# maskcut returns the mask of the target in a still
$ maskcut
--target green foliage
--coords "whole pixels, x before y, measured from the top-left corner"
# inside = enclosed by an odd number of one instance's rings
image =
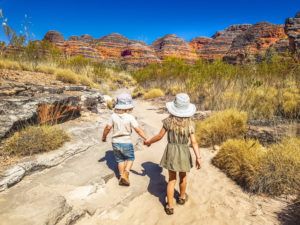
[[[243,136],[247,130],[247,113],[239,111],[235,109],[227,109],[229,110],[222,111],[215,113],[211,116],[203,121],[197,122],[196,135],[200,145],[205,146],[210,146],[216,144],[220,144],[226,140],[230,138],[235,138]]]
[[[54,150],[60,147],[67,141],[71,138],[61,129],[56,127],[50,126],[30,126],[20,131],[13,134],[14,135],[5,141],[2,154],[12,156],[16,155],[17,156],[24,156],[31,155],[43,152]]]
[[[155,88],[153,89],[151,89],[147,91],[144,95],[144,99],[151,99],[164,96],[165,95],[163,91],[161,89]]]

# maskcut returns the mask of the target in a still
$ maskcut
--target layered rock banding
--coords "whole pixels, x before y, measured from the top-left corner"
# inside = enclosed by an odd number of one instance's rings
[[[164,59],[168,57],[176,57],[184,59],[189,61],[193,61],[197,60],[197,56],[193,50],[189,45],[189,44],[182,39],[177,36],[173,34],[169,34],[165,36],[154,41],[152,45],[157,54],[160,59]]]
[[[204,38],[202,37],[193,39],[190,43],[190,44],[196,51],[200,58],[209,59],[221,59],[226,55],[230,48],[234,39],[239,35],[241,34],[251,27],[253,25],[246,24],[244,25],[234,25],[229,27],[223,31],[218,32],[210,38]]]
[[[73,56],[80,55],[98,61],[117,63],[136,67],[143,66],[152,63],[159,63],[163,60],[169,57],[175,57],[183,59],[189,62],[193,62],[199,59],[213,60],[220,59],[233,64],[237,64],[258,61],[262,58],[269,52],[283,53],[290,51],[300,59],[300,13],[297,13],[295,17],[287,19],[284,26],[263,22],[252,25],[248,24],[234,25],[230,26],[222,31],[218,31],[211,37],[197,37],[188,42],[173,34],[169,34],[156,40],[150,45],[137,41],[129,39],[122,35],[117,33],[113,33],[100,38],[94,38],[87,34],[79,36],[71,36],[67,41],[58,31],[48,31],[43,39],[55,44],[62,52],[68,56]],[[20,51],[12,47],[7,47],[2,51],[5,53]]]
[[[298,12],[294,18],[288,18],[285,23],[285,31],[288,36],[289,44],[289,48],[292,53],[295,54],[298,59],[300,59],[300,12]]]

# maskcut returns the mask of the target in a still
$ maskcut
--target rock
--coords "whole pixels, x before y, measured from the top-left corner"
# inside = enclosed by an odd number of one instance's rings
[[[152,45],[157,54],[160,59],[164,59],[168,57],[176,57],[184,59],[191,62],[197,60],[197,56],[187,42],[186,42],[181,38],[180,38],[174,34],[168,34],[163,37],[158,39],[154,41]]]
[[[55,206],[49,213],[45,224],[50,225],[56,225],[67,213],[71,211],[72,208],[67,204],[66,199],[62,196],[57,196],[56,198],[52,199],[53,203],[53,205],[56,204],[56,208]]]
[[[89,196],[97,191],[97,187],[93,185],[87,185],[89,186],[84,186],[78,187],[74,190],[69,193],[68,196],[69,199],[76,200],[76,199],[83,200],[87,198]]]
[[[135,67],[141,67],[147,65],[151,63],[160,63],[160,59],[157,57],[155,52],[153,48],[143,43],[133,42],[129,44],[128,44],[126,48],[121,52],[121,58],[122,56],[121,62],[126,65],[129,65]]]
[[[99,39],[95,40],[96,49],[98,50],[105,60],[114,62],[119,60],[121,58],[121,54],[122,52],[127,46],[130,42],[130,40],[122,35],[117,33],[114,33],[107,35]]]
[[[94,113],[98,113],[98,105],[102,103],[104,103],[104,99],[102,95],[99,93],[92,93],[86,92],[81,96],[81,100],[83,107],[90,111]]]
[[[84,35],[78,36],[70,36],[68,40],[71,41],[80,41],[90,43],[94,41],[94,39],[91,35],[85,34]]]
[[[53,31],[48,31],[45,35],[43,39],[44,40],[54,43],[64,42],[64,37],[57,31],[55,31],[51,30]]]
[[[71,86],[65,86],[65,90],[68,91],[85,91],[89,88],[86,86],[78,86],[75,85]]]
[[[58,47],[68,56],[82,56],[86,58],[92,59],[98,61],[101,59],[103,59],[103,57],[100,52],[95,49],[97,48],[95,48],[88,43],[84,41],[65,41],[63,45],[59,46],[56,47]]]
[[[195,50],[200,57],[202,58],[211,60],[212,59],[222,59],[226,54],[230,48],[234,39],[239,35],[243,33],[249,29],[252,25],[248,24],[244,24],[240,25],[233,25],[227,28],[223,31],[220,31],[213,35],[212,38],[196,38],[191,41],[190,44]]]
[[[289,43],[289,48],[292,53],[300,60],[300,12],[298,12],[295,16],[294,18],[288,18],[285,22],[285,26],[284,28],[286,33],[288,37]]]
[[[266,52],[266,50],[278,41],[286,38],[284,31],[283,26],[279,25],[275,25],[270,23],[265,22],[261,22],[254,25],[250,27],[244,32],[235,37],[229,50],[223,58],[226,62],[233,64],[241,64],[249,62],[255,62],[260,60]]]

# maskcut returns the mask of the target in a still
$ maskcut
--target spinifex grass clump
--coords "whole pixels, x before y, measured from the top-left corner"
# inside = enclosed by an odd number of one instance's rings
[[[53,126],[48,126],[44,125],[42,126],[30,126],[16,133],[5,141],[4,146],[2,150],[4,155],[15,156],[26,156],[49,151],[54,150],[62,146],[65,142],[69,140],[69,136],[61,129],[57,127]]]
[[[219,168],[225,172],[228,176],[234,180],[243,187],[248,190],[252,190],[255,185],[258,174],[260,170],[261,162],[262,158],[266,152],[265,151],[258,141],[252,140],[245,140],[231,139],[223,143],[220,150],[214,158],[213,157],[212,163]]]
[[[220,150],[212,161],[213,164],[222,170],[231,178],[248,191],[258,193],[265,193],[269,195],[276,196],[284,194],[300,194],[300,138],[289,138],[283,140],[281,143],[275,144],[266,149],[261,146],[257,141],[251,140],[245,140],[231,139],[223,143]]]
[[[268,150],[267,154],[263,157],[257,179],[256,186],[257,191],[260,192],[267,193],[271,195],[290,194],[297,194],[297,192],[300,192],[300,138],[289,138],[285,139],[280,143],[272,145]]]
[[[163,91],[162,90],[158,88],[153,88],[155,89],[151,89],[144,94],[144,99],[151,99],[164,96],[165,95]]]
[[[247,130],[247,113],[239,111],[234,109],[227,109],[229,110],[222,111],[215,113],[210,117],[203,121],[197,122],[196,135],[200,145],[204,146],[208,146],[221,143],[226,140],[230,138],[235,138],[243,136]]]

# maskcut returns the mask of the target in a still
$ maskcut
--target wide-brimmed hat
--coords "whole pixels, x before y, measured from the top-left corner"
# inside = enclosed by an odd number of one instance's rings
[[[190,103],[190,99],[188,95],[185,93],[180,93],[178,94],[177,94],[174,101],[172,102],[167,102],[166,105],[167,109],[169,112],[171,114],[178,117],[190,117],[194,115],[196,111],[196,109],[195,105]]]
[[[132,97],[130,94],[124,93],[117,96],[116,106],[115,104],[115,109],[129,109],[134,108]]]

